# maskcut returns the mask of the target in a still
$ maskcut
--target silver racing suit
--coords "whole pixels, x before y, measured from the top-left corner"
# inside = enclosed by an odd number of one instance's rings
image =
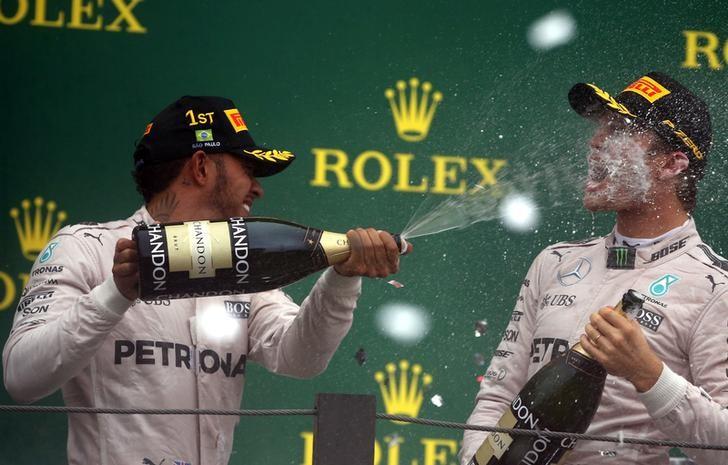
[[[613,231],[609,236],[578,242],[557,244],[544,249],[534,261],[524,281],[512,316],[481,384],[469,423],[494,426],[526,381],[545,364],[577,342],[592,313],[602,307],[615,305],[626,290],[635,289],[647,297],[644,308],[636,317],[650,345],[669,368],[650,391],[640,395],[627,380],[608,376],[600,405],[587,433],[599,435],[618,435],[699,442],[728,442],[728,416],[719,406],[728,404],[728,263],[702,242],[692,219],[685,226],[658,243],[637,248],[618,245]],[[579,441],[565,462],[571,464],[668,464],[667,448],[585,441]],[[461,461],[466,465],[488,433],[468,430],[464,435]],[[685,450],[701,465],[728,464],[728,452]],[[698,387],[711,396],[715,403],[700,394]]]
[[[4,384],[12,397],[20,402],[33,402],[61,388],[66,406],[133,408],[175,408],[240,409],[247,362],[257,362],[273,372],[299,378],[313,377],[323,371],[352,324],[353,311],[361,289],[361,279],[342,277],[331,269],[324,272],[300,307],[280,290],[252,294],[187,299],[130,302],[119,293],[111,276],[115,244],[119,238],[130,238],[134,225],[155,222],[143,207],[129,219],[101,224],[81,224],[62,228],[36,260],[16,311],[11,333],[3,351]],[[153,415],[105,415],[69,414],[68,460],[72,464],[126,465],[143,463],[189,465],[226,464],[231,454],[234,429],[238,421],[238,416]]]

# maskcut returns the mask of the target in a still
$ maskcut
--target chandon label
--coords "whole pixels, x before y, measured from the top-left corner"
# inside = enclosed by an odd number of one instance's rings
[[[229,296],[239,294],[243,294],[246,292],[243,290],[237,290],[233,290],[205,291],[188,292],[184,292],[167,294],[159,294],[156,298],[163,300],[185,299],[206,297],[225,296]]]
[[[235,275],[237,279],[237,284],[247,284],[250,270],[250,265],[248,261],[249,248],[247,227],[243,218],[230,218],[230,224],[232,235],[232,244],[233,250]]]
[[[519,463],[525,465],[533,465],[540,463],[541,455],[546,451],[552,457],[556,450],[552,445],[552,439],[543,436],[540,436],[531,443],[530,449],[524,455]],[[540,419],[535,417],[523,400],[522,400],[519,394],[511,403],[511,410],[514,416],[522,423],[522,427],[526,427],[530,429],[536,429]],[[572,449],[577,441],[569,438],[564,438],[559,441],[558,447],[565,449]],[[549,430],[545,427],[545,431]]]
[[[189,273],[190,278],[194,278],[211,277],[215,275],[212,265],[212,247],[211,240],[208,228],[208,222],[195,221],[188,223],[190,242],[190,250],[192,257],[192,268]]]
[[[167,288],[167,279],[166,256],[164,249],[164,243],[161,225],[157,224],[149,226],[148,230],[150,239],[149,239],[151,255],[151,260],[153,265],[152,274],[153,283],[154,287],[154,291],[165,291]]]
[[[538,424],[538,420],[532,413],[522,400],[519,394],[512,402],[511,409],[515,417],[526,425],[529,429],[535,429],[537,424]]]
[[[514,442],[514,437],[506,433],[501,433],[493,432],[488,435],[486,440],[480,446],[475,455],[468,465],[479,464],[488,464],[494,456],[499,459],[506,453],[509,447]],[[510,409],[506,409],[498,423],[498,427],[503,428],[512,428],[516,426],[517,420]]]
[[[530,449],[523,457],[520,462],[520,464],[529,465],[533,465],[539,462],[542,453],[548,450],[551,443],[552,439],[547,437],[539,436],[532,444]],[[568,438],[564,438],[560,440],[559,448],[568,449],[573,448],[576,443],[575,440]],[[553,454],[553,449],[546,453]],[[548,432],[548,429],[544,430]]]

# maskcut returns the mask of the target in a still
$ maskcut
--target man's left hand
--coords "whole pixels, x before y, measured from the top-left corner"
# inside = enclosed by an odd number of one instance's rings
[[[581,336],[580,341],[583,347],[592,357],[603,365],[609,374],[627,379],[634,385],[638,392],[644,392],[650,389],[657,381],[662,371],[662,362],[650,347],[638,323],[623,316],[610,307],[605,307],[590,316],[590,321],[585,328],[586,334]]]
[[[334,266],[337,273],[346,276],[362,276],[383,278],[395,273],[399,270],[399,261],[400,251],[391,234],[371,228],[366,229],[358,228],[347,232],[347,237],[351,246],[351,254],[347,260]],[[408,252],[412,246],[408,244]]]

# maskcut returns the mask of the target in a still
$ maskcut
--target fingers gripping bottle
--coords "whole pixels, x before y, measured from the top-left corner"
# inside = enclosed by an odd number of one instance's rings
[[[607,374],[603,366],[589,356],[578,342],[562,356],[554,359],[533,375],[515,397],[498,422],[498,427],[505,428],[584,433],[590,424],[599,405]],[[563,439],[537,436],[513,435],[491,432],[486,438],[468,465],[557,465],[563,463],[566,453],[575,446],[576,441],[568,438]],[[626,316],[634,315],[641,309],[644,299],[641,294],[630,289],[614,309]]]

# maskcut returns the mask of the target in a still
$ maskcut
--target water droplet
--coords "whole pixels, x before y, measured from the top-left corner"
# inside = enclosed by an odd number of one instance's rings
[[[354,357],[357,361],[360,366],[364,365],[366,363],[367,359],[367,354],[365,350],[363,348],[359,348]]]
[[[430,318],[428,313],[422,308],[408,303],[400,302],[388,302],[381,307],[378,312],[376,318],[378,328],[383,334],[404,345],[411,345],[416,343],[423,339],[428,333],[430,329]]]
[[[509,229],[522,232],[534,229],[539,219],[539,215],[538,208],[534,201],[528,196],[516,193],[512,193],[505,197],[499,207],[499,212],[505,226]]]
[[[389,280],[391,281],[387,281],[387,283],[396,288],[399,289],[404,287],[404,284],[401,283],[395,280]]]
[[[398,445],[404,442],[403,438],[396,433],[394,433],[391,435],[385,436],[384,439],[387,443],[390,448]]]
[[[475,322],[475,337],[480,337],[484,336],[486,332],[488,327],[488,323],[486,319],[482,319]]]

